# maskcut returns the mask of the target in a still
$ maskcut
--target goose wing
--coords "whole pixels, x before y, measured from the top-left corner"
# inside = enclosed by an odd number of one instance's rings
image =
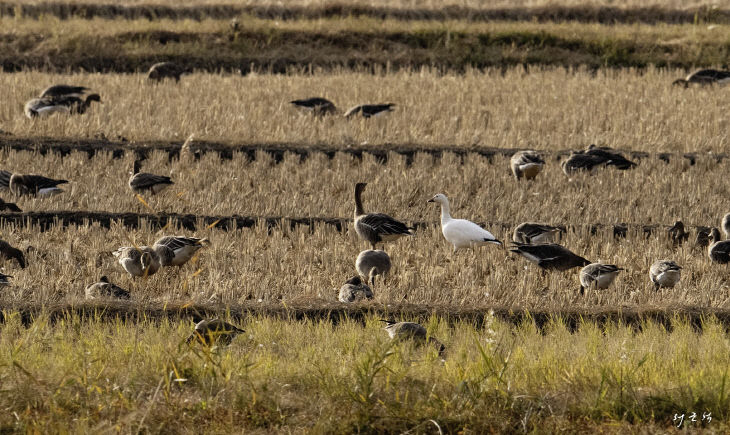
[[[60,184],[68,183],[68,180],[62,180],[52,179],[44,176],[36,175],[24,175],[21,180],[23,185],[27,186],[29,189],[37,191],[38,190],[55,187]]]
[[[0,170],[0,188],[4,188],[7,189],[9,188],[9,184],[12,173],[8,171],[2,170]]]
[[[173,184],[173,183],[170,177],[166,176],[157,175],[149,173],[136,173],[129,182],[130,187],[137,189],[143,189],[150,188],[156,185],[161,184]]]
[[[383,112],[392,111],[392,107],[396,104],[390,103],[384,104],[370,104],[361,106],[362,115],[366,118],[376,115]]]
[[[47,88],[41,93],[40,98],[49,97],[57,97],[61,96],[72,95],[79,96],[89,89],[89,88],[82,86],[74,86],[62,84],[58,85],[54,85]]]
[[[312,109],[324,106],[335,106],[332,102],[324,98],[318,97],[313,97],[313,98],[294,100],[289,103],[298,106]]]
[[[552,269],[565,270],[581,265],[585,266],[591,262],[575,254],[563,246],[556,244],[545,244],[533,245],[522,243],[515,243],[513,248],[510,248],[510,252],[517,253],[544,269]]]
[[[454,241],[471,242],[496,242],[501,243],[493,234],[475,223],[464,219],[452,219],[442,227],[442,231],[446,239],[453,243]]]
[[[208,240],[206,239],[194,238],[190,237],[174,236],[167,236],[162,238],[155,242],[155,245],[160,246],[164,246],[174,251],[177,251],[186,247],[191,246],[199,246]]]
[[[400,234],[411,235],[411,229],[406,224],[395,219],[385,214],[379,213],[371,213],[359,218],[359,223],[368,226],[374,231],[381,235],[391,235]]]
[[[557,227],[547,225],[535,223],[523,223],[516,228],[514,233],[513,238],[515,242],[522,242],[520,239],[530,240],[543,234],[556,232],[561,230]]]
[[[512,163],[517,165],[534,164],[544,164],[545,162],[543,158],[537,153],[533,151],[521,151],[514,154],[512,158]]]
[[[590,146],[584,153],[588,155],[595,156],[596,160],[608,166],[614,166],[621,170],[629,169],[635,167],[637,164],[625,158],[621,153],[616,151],[609,147],[600,147]]]

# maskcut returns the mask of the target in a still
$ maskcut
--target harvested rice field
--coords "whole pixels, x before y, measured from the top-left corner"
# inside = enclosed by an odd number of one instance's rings
[[[0,198],[0,229],[0,433],[628,433],[727,433],[730,338],[730,246],[721,219],[730,211],[725,181],[728,168],[727,30],[730,6],[697,2],[449,1],[374,0],[340,4],[327,1],[263,2],[198,1],[46,2],[0,2]],[[513,230],[524,221],[554,225],[553,235],[534,235],[525,245],[513,241]],[[146,68],[159,61],[173,61],[181,79],[150,80]],[[292,102],[313,97],[328,98],[336,108],[310,112]],[[517,165],[530,180],[514,177],[510,159],[518,150],[536,150]],[[62,83],[89,89],[55,89],[57,96],[39,97],[44,88]],[[688,232],[675,241],[668,229],[678,220]],[[711,227],[718,227],[717,241],[700,243]],[[367,183],[358,204],[356,183]],[[388,253],[363,253],[374,245]],[[84,100],[95,92],[101,101]]]

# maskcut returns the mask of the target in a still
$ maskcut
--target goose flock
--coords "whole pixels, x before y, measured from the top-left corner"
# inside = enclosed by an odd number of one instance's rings
[[[392,271],[391,256],[377,246],[405,237],[414,236],[415,229],[384,213],[367,213],[363,207],[362,196],[367,183],[356,183],[354,187],[354,231],[370,248],[360,252],[355,261],[356,275],[350,278],[340,287],[337,299],[343,303],[354,303],[374,299],[376,277],[383,279]],[[515,227],[508,252],[525,258],[543,271],[565,271],[581,266],[578,276],[581,296],[588,289],[607,289],[624,269],[614,264],[592,262],[558,243],[566,228],[535,222],[525,222]],[[123,246],[112,252],[123,270],[135,278],[146,278],[167,267],[182,267],[210,243],[209,239],[180,236],[163,236],[150,246]],[[58,84],[47,88],[25,104],[24,115],[33,120],[58,113],[76,115],[85,114],[94,102],[102,103],[101,96],[85,86]],[[438,193],[427,202],[439,204],[441,231],[445,240],[452,245],[454,252],[486,245],[504,246],[492,233],[470,220],[452,218],[450,204],[446,195]],[[580,172],[591,174],[601,168],[612,167],[618,170],[630,170],[638,165],[614,149],[591,145],[583,150],[573,151],[560,164],[565,175],[572,176]],[[25,195],[40,197],[63,193],[61,186],[69,180],[50,178],[35,174],[21,174],[0,170],[0,188],[6,188],[17,197]],[[187,342],[228,345],[243,330],[218,318],[198,322]],[[510,169],[516,180],[528,182],[537,178],[547,163],[542,155],[535,150],[520,150],[510,157]],[[416,323],[382,319],[390,339],[411,339],[434,346],[441,355],[446,347],[437,339],[428,335],[426,328]],[[135,160],[127,186],[136,194],[157,194],[174,183],[170,177],[141,171],[142,160]],[[723,240],[717,227],[706,227],[697,231],[696,244],[707,248],[707,254],[712,262],[723,264],[730,262],[730,240]],[[649,267],[650,282],[656,289],[673,287],[680,281],[682,267],[672,260],[660,259]],[[112,283],[105,275],[85,289],[86,299],[130,299],[132,293]],[[725,84],[730,83],[730,71],[702,69],[672,83],[678,86]],[[341,113],[332,101],[321,96],[289,101],[293,106],[317,116],[335,115]],[[181,76],[192,72],[171,62],[153,64],[147,73],[148,80],[157,82],[167,79],[180,80]],[[341,115],[346,118],[358,117],[369,118],[382,115],[394,110],[395,103],[358,104]],[[26,267],[25,254],[21,251],[0,239],[0,257],[3,261],[14,260],[21,269]],[[682,244],[690,238],[682,222],[678,221],[666,231],[674,244]],[[726,238],[730,237],[730,212],[722,218],[720,227]],[[17,205],[0,199],[0,211],[22,212]],[[0,273],[0,286],[9,286],[12,275]]]

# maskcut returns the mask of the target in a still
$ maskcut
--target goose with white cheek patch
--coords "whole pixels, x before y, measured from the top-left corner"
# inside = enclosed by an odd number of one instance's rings
[[[581,282],[580,294],[583,295],[586,288],[605,289],[611,285],[619,273],[623,269],[614,265],[598,263],[591,263],[581,269],[579,276],[580,284]]]
[[[29,175],[13,174],[10,179],[9,184],[10,191],[16,196],[26,195],[37,196],[48,196],[57,194],[63,192],[63,189],[59,188],[58,185],[68,183],[68,180],[58,180],[38,175]]]
[[[439,193],[427,202],[434,202],[441,205],[441,224],[442,232],[446,240],[452,244],[455,252],[460,249],[469,248],[490,244],[502,245],[502,242],[495,238],[493,234],[472,222],[464,219],[455,219],[451,217],[449,202],[445,195]]]
[[[174,183],[170,177],[147,173],[140,172],[141,162],[140,160],[135,160],[133,167],[133,174],[131,175],[128,183],[133,192],[138,193],[151,192],[153,195],[161,191]]]

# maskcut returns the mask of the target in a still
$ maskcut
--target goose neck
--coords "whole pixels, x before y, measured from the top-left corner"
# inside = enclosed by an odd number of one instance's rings
[[[364,210],[362,205],[361,196],[361,190],[356,187],[355,190],[355,203],[356,207],[355,212],[355,216],[360,216],[364,214]]]
[[[450,220],[451,220],[450,209],[449,203],[447,202],[442,202],[441,205],[441,220],[442,224]]]

